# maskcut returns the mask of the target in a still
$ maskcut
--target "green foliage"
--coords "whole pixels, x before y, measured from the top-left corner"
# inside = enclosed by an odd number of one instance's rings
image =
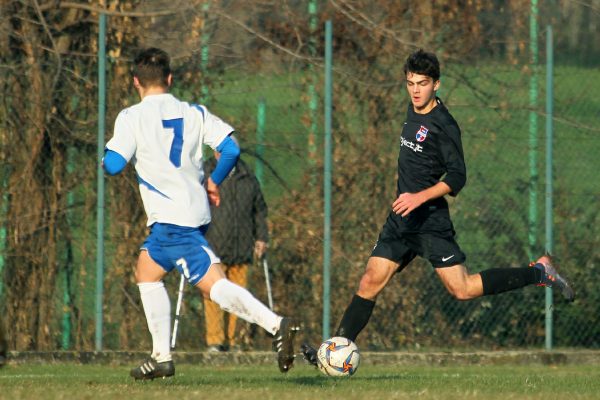
[[[529,64],[528,3],[515,1],[499,9],[498,2],[477,2],[477,6],[465,7],[462,1],[448,1],[444,7],[431,7],[432,2],[384,1],[322,2],[317,31],[309,30],[307,11],[301,2],[212,2],[210,16],[201,11],[205,1],[190,0],[185,9],[165,7],[156,15],[153,2],[109,1],[107,139],[118,111],[138,101],[131,84],[130,62],[139,47],[157,45],[172,52],[175,82],[172,92],[190,102],[200,102],[207,92],[206,106],[237,129],[246,161],[265,163],[264,189],[270,209],[271,244],[268,252],[277,313],[295,313],[303,322],[305,339],[320,340],[322,311],[323,186],[322,167],[322,22],[331,18],[334,28],[334,116],[332,330],[356,289],[367,258],[394,199],[399,134],[407,106],[402,65],[407,54],[418,46],[437,52],[442,62],[442,85],[440,95],[461,126],[469,176],[466,188],[450,203],[454,224],[471,272],[491,267],[523,266],[545,249],[544,201],[545,197],[544,70]],[[4,95],[0,110],[0,158],[3,163],[2,227],[6,234],[2,271],[4,324],[9,327],[10,349],[57,349],[65,342],[75,350],[94,347],[96,243],[97,113],[97,13],[73,2],[59,8],[10,0],[1,4],[0,57],[5,73],[0,79]],[[555,344],[598,347],[599,329],[593,317],[600,314],[600,293],[595,286],[600,241],[598,159],[599,70],[573,64],[573,52],[591,60],[598,55],[593,24],[580,23],[579,15],[594,15],[589,5],[561,1],[540,6],[541,15],[558,23],[554,99],[554,252],[559,257],[561,272],[572,279],[579,296],[572,306],[555,299]],[[359,346],[383,349],[463,346],[499,347],[542,346],[544,335],[543,290],[535,288],[461,304],[447,296],[428,264],[419,259],[397,276],[381,295],[371,322],[359,340]],[[134,173],[130,166],[122,176],[106,180],[105,276],[103,306],[105,347],[111,349],[150,347],[133,272],[138,249],[147,231]],[[186,294],[180,344],[183,348],[200,348],[203,326],[201,301]],[[256,159],[256,106],[261,97],[266,101],[265,158]],[[263,277],[253,269],[251,290],[266,300]],[[529,89],[533,72],[538,72],[538,104],[531,104]],[[209,70],[200,65],[199,53],[209,49]],[[255,347],[268,346],[266,335],[251,338]],[[167,278],[169,293],[175,293],[177,277]],[[536,125],[537,138],[529,138],[530,127]],[[70,332],[63,331],[63,320],[72,323]]]

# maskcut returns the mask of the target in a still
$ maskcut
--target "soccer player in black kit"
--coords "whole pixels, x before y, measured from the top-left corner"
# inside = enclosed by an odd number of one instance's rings
[[[368,322],[374,308],[377,295],[382,291],[393,275],[401,271],[418,255],[429,260],[449,293],[459,300],[467,300],[486,295],[493,295],[529,285],[547,286],[559,289],[567,300],[573,301],[574,293],[569,283],[555,271],[550,255],[543,255],[529,266],[518,268],[493,268],[474,274],[469,274],[464,264],[466,257],[455,240],[455,234],[445,195],[456,196],[466,183],[466,170],[459,126],[436,94],[440,84],[440,69],[437,57],[431,53],[419,50],[409,56],[404,66],[407,90],[411,100],[400,138],[398,166],[397,196],[369,259],[357,291],[344,313],[335,335],[345,337],[354,341]],[[304,343],[301,350],[309,362],[316,365],[316,349]]]

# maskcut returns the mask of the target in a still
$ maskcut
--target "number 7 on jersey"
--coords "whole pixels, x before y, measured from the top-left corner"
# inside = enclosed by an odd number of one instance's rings
[[[176,119],[162,120],[163,128],[168,129],[173,129],[174,135],[169,155],[169,159],[174,166],[178,168],[181,166],[181,158],[183,143],[183,133],[184,123],[183,118],[174,118]]]

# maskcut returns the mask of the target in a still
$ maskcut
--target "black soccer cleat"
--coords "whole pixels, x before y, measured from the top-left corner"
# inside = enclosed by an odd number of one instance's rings
[[[139,366],[135,368],[130,371],[130,376],[138,380],[145,380],[149,379],[152,380],[156,378],[164,378],[174,376],[175,372],[174,364],[172,360],[158,363],[154,358],[149,358]]]
[[[573,302],[575,295],[574,291],[568,281],[557,273],[550,255],[543,255],[536,261],[531,263],[530,266],[537,268],[542,271],[542,279],[538,286],[543,286],[556,288],[560,290],[567,301]]]
[[[286,373],[292,368],[295,356],[294,349],[294,339],[296,334],[300,329],[290,318],[284,317],[281,321],[279,329],[276,333],[272,344],[273,350],[278,353],[278,365],[281,372]]]
[[[317,361],[317,349],[313,348],[313,347],[306,343],[301,344],[301,351],[303,355],[305,360],[310,364],[316,367],[318,366]]]

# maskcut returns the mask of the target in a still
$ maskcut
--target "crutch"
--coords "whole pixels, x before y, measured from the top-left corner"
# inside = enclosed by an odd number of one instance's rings
[[[272,294],[269,275],[269,270],[266,255],[262,257],[263,266],[266,284],[269,308],[273,311],[273,303]]]
[[[178,297],[176,307],[175,316],[172,335],[171,340],[171,349],[174,349],[176,344],[177,333],[180,315],[180,313],[183,297],[184,292],[185,278],[184,274],[181,274],[181,277],[179,287]]]

